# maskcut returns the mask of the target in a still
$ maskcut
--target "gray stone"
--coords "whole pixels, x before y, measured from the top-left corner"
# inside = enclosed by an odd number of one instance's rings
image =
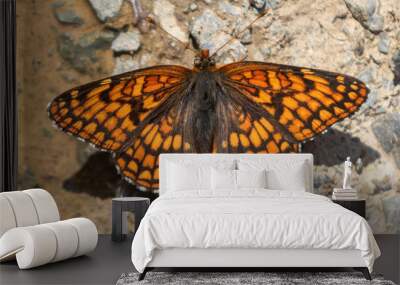
[[[271,57],[272,53],[272,49],[271,48],[266,46],[262,46],[260,49],[260,51],[264,58],[268,58]]]
[[[374,196],[369,196],[366,202],[366,214],[368,221],[372,228],[374,233],[383,233],[387,232],[387,226],[385,216],[383,212],[383,205],[381,197],[383,195],[372,195]]]
[[[281,1],[279,0],[251,0],[250,3],[251,6],[255,8],[260,12],[268,8],[275,9],[279,7],[281,3]]]
[[[56,1],[52,1],[50,5],[51,5],[51,8],[56,9],[63,7],[65,3],[64,2],[63,0],[54,0]]]
[[[89,0],[89,2],[96,13],[96,14],[100,21],[104,22],[110,19],[112,19],[118,16],[123,0]]]
[[[55,12],[54,11],[56,17],[59,22],[64,24],[81,25],[84,23],[83,19],[78,15],[77,15],[75,11],[68,9],[56,9]]]
[[[314,188],[316,191],[314,192],[318,192],[320,193],[319,189],[322,187],[324,187],[329,184],[334,184],[334,180],[325,173],[316,173],[314,176]]]
[[[392,59],[392,70],[394,74],[394,78],[393,81],[394,85],[396,85],[400,84],[400,49],[398,49],[395,53]]]
[[[129,55],[123,55],[115,58],[115,63],[113,73],[113,75],[115,75],[134,70],[140,68],[140,62],[135,58]]]
[[[192,12],[197,10],[198,8],[197,4],[195,3],[191,3],[189,6],[190,11],[192,11]]]
[[[233,16],[237,17],[241,16],[242,12],[241,8],[237,6],[233,5],[226,1],[221,1],[220,3],[219,1],[219,6],[218,6],[222,13],[227,14],[229,14]]]
[[[383,16],[379,15],[373,15],[367,23],[368,24],[367,27],[371,32],[375,33],[379,33],[383,31],[384,25],[384,20]]]
[[[58,51],[61,56],[64,60],[68,62],[77,70],[81,72],[85,72],[86,68],[85,63],[81,62],[78,58],[78,53],[80,49],[75,43],[72,38],[70,34],[66,33],[64,33],[59,36],[58,41]]]
[[[234,30],[233,34],[238,38],[242,44],[250,44],[252,41],[252,33],[250,28],[249,28],[244,31],[242,30],[245,29],[247,26],[248,24],[249,23],[244,21],[240,18],[239,17],[236,21]]]
[[[345,0],[345,4],[351,13],[354,19],[355,19],[365,28],[374,33],[378,33],[382,31],[384,26],[384,18],[380,15],[378,10],[379,6],[379,0]]]
[[[85,48],[91,50],[103,49],[104,50],[109,49],[112,43],[116,36],[115,32],[109,31],[103,31],[105,32],[95,33],[90,33],[85,35],[81,38],[79,39],[78,44],[80,47]]]
[[[93,63],[97,61],[96,51],[100,49],[106,49],[110,48],[112,41],[115,37],[114,33],[110,32],[104,32],[97,34],[87,34],[77,41],[74,40],[70,34],[66,33],[61,34],[58,39],[58,51],[63,59],[71,64],[73,68],[82,73],[90,71]]]
[[[243,33],[241,37],[240,38],[240,42],[243,44],[251,44],[252,42],[252,34],[250,29],[246,29]]]
[[[222,31],[225,26],[224,21],[216,15],[212,10],[206,9],[202,14],[194,19],[191,23],[189,27],[190,34],[195,39],[196,45],[202,48],[209,48],[212,53],[213,50],[209,47],[211,46],[215,49],[216,34]]]
[[[372,67],[369,67],[365,69],[356,77],[360,80],[367,84],[367,85],[373,82],[376,70]]]
[[[375,187],[374,188],[374,192],[377,193],[389,191],[392,189],[392,185],[391,180],[389,176],[386,176],[380,180],[376,179],[373,179],[372,182],[373,183]]]
[[[140,47],[141,45],[141,41],[140,43],[141,37],[139,31],[135,30],[131,31],[125,32],[119,34],[112,43],[111,47],[113,51],[118,52],[133,52],[137,51]]]
[[[393,148],[392,153],[393,158],[398,169],[400,169],[400,142],[398,142],[396,146],[396,147]]]
[[[388,54],[390,46],[390,38],[389,38],[387,33],[384,32],[379,35],[379,38],[378,49],[381,53],[386,54]]]
[[[385,152],[389,153],[396,147],[400,147],[400,113],[390,113],[382,116],[379,119],[372,123],[371,128],[377,139],[380,143]]]
[[[247,48],[241,44],[239,40],[235,39],[218,52],[217,57],[217,62],[220,62],[224,64],[239,61],[246,59],[247,55]],[[229,36],[224,39],[230,40]],[[219,43],[218,47],[222,45],[220,44]],[[223,42],[224,43],[227,41]]]
[[[400,233],[400,195],[397,195],[393,196],[389,196],[384,198],[382,202],[383,202],[383,209],[385,214],[387,225],[388,223],[394,233]]]
[[[153,10],[154,14],[158,17],[160,25],[162,28],[184,43],[188,42],[187,32],[183,30],[180,26],[178,21],[175,15],[175,6],[167,0],[156,0],[153,5]]]
[[[383,88],[389,91],[393,91],[394,87],[394,85],[393,80],[385,78],[382,79],[382,84]]]
[[[378,97],[378,93],[377,90],[373,89],[368,95],[367,101],[362,105],[361,109],[364,110],[364,109],[374,107],[376,103]]]
[[[338,185],[336,181],[335,182],[335,177],[338,176],[338,175],[335,168],[329,168],[322,166],[314,166],[314,193],[323,195],[327,196],[332,194],[332,189]]]
[[[268,8],[275,9],[279,7],[281,3],[281,0],[267,0],[266,3],[266,8]]]

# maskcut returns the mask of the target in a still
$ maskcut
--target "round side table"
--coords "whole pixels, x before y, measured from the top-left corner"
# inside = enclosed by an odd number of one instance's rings
[[[135,226],[134,233],[138,229],[140,222],[144,216],[150,204],[150,199],[142,197],[122,197],[118,198],[112,198],[112,241],[121,241],[125,240],[128,231],[127,224],[127,212],[132,212],[135,217]]]

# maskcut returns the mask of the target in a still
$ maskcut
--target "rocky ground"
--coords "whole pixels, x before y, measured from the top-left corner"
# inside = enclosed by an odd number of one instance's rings
[[[96,183],[99,169],[92,167],[100,159],[105,169],[111,164],[107,155],[97,155],[90,147],[52,128],[45,111],[46,105],[53,97],[74,86],[107,76],[142,67],[160,64],[179,64],[191,67],[193,63],[193,49],[208,48],[213,52],[234,35],[233,41],[218,53],[217,60],[220,64],[245,59],[311,67],[344,73],[355,76],[367,83],[371,91],[368,101],[356,115],[336,125],[326,134],[303,146],[304,151],[313,152],[316,160],[315,175],[315,188],[320,194],[329,195],[333,188],[341,185],[343,162],[346,156],[350,156],[355,165],[353,184],[367,200],[367,217],[375,233],[400,233],[400,2],[396,0],[295,0],[291,1],[273,0],[207,0],[189,1],[167,0],[148,1],[126,0],[62,0],[46,1],[22,0],[18,6],[18,57],[20,120],[20,187],[40,186],[50,190],[58,200],[63,218],[83,215],[94,219],[101,232],[110,232],[110,197],[114,195],[118,179],[111,173],[104,183]],[[143,20],[149,13],[172,37]],[[268,13],[250,28],[240,33],[247,25],[265,9],[269,9]]]

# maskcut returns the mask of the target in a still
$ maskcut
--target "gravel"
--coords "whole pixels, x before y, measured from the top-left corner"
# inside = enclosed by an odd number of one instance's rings
[[[378,49],[381,53],[386,54],[390,53],[389,52],[390,44],[390,40],[387,33],[384,32],[379,35],[379,38]]]
[[[94,10],[97,16],[100,21],[105,22],[118,16],[123,0],[89,0],[89,2]]]
[[[346,5],[350,11],[354,19],[355,19],[364,27],[370,31],[374,33],[378,33],[382,31],[384,27],[384,19],[379,13],[378,9],[380,5],[379,0],[345,0]]]
[[[112,46],[111,47],[113,51],[118,52],[134,52],[138,51],[141,45],[141,41],[140,43],[141,37],[139,31],[135,30],[126,32],[119,34],[116,39],[112,42]]]
[[[154,14],[158,17],[158,19],[162,28],[184,43],[187,43],[188,41],[187,31],[183,30],[180,26],[175,16],[175,6],[167,0],[158,0],[154,2],[153,10]]]

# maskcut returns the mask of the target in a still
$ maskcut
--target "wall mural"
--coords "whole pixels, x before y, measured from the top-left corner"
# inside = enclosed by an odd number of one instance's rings
[[[397,13],[400,4],[387,0],[371,8],[350,0],[330,2],[302,0],[297,3],[274,1],[176,1],[172,0],[142,1],[55,0],[51,1],[24,1],[19,7],[19,54],[18,71],[24,79],[19,85],[20,119],[20,188],[39,186],[49,190],[59,200],[63,200],[61,212],[66,218],[82,214],[94,219],[102,232],[110,232],[110,198],[122,194],[155,197],[158,184],[158,154],[166,152],[312,152],[315,157],[315,189],[321,194],[330,195],[333,188],[341,185],[343,159],[349,155],[355,166],[354,186],[367,201],[367,217],[375,232],[400,232],[400,116],[398,112],[400,100],[400,57]],[[44,111],[49,100],[48,116],[59,129],[88,143],[82,143],[53,129]],[[270,11],[247,29],[250,21],[266,11]],[[148,21],[150,15],[160,27]],[[356,14],[360,9],[368,14]]]

